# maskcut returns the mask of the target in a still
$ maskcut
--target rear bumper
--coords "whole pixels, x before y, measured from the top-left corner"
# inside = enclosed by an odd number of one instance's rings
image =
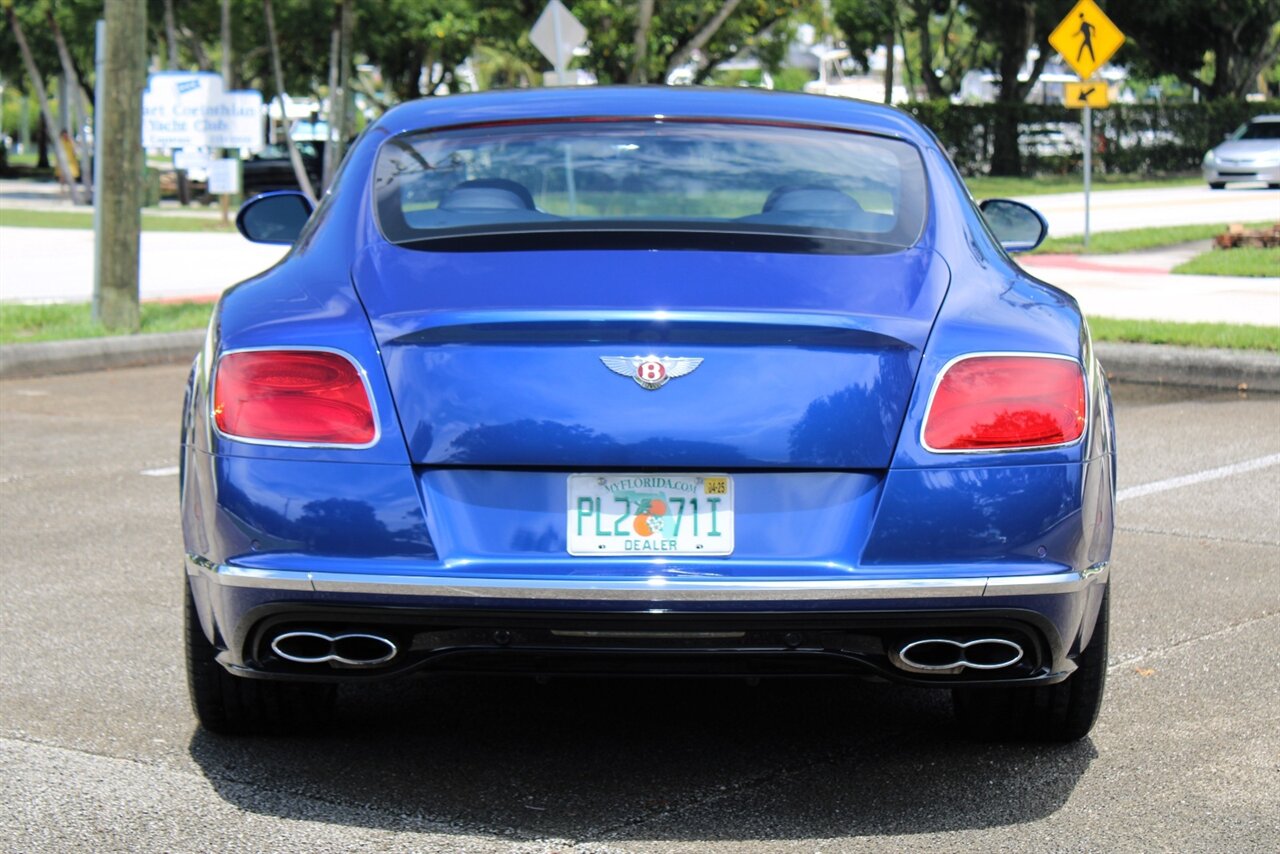
[[[439,599],[478,601],[543,600],[585,602],[623,602],[657,608],[666,603],[709,603],[761,602],[768,603],[1060,595],[1083,592],[1090,584],[1106,581],[1106,563],[1085,570],[1040,575],[986,576],[955,578],[922,578],[790,580],[678,579],[657,576],[646,579],[531,579],[357,574],[254,569],[212,564],[188,555],[188,575],[200,575],[219,587],[264,589],[285,592],[429,597]]]
[[[602,673],[863,674],[924,685],[991,683],[1047,684],[1067,677],[1074,669],[1073,659],[1089,640],[1110,569],[1104,564],[1082,571],[1038,575],[824,580],[580,579],[473,578],[279,571],[215,565],[189,556],[187,570],[206,629],[223,650],[218,659],[230,672],[249,678],[362,681],[436,670]],[[892,651],[905,640],[936,635],[956,638],[1011,637],[1029,651],[1024,664],[1005,673],[922,676],[892,667]],[[392,637],[400,653],[384,667],[361,669],[289,665],[270,654],[271,638],[296,630],[379,633]],[[621,624],[629,640],[605,642]]]
[[[1234,164],[1218,163],[1211,166],[1207,165],[1201,166],[1204,179],[1207,183],[1255,182],[1280,183],[1280,165],[1258,166],[1251,164]]]

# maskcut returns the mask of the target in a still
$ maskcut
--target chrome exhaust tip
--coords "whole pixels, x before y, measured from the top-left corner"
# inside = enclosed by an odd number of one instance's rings
[[[279,634],[270,643],[271,650],[285,660],[301,664],[329,664],[347,667],[374,667],[387,663],[398,654],[398,646],[386,636],[364,633],[346,633],[335,635],[309,630],[299,630]]]
[[[898,668],[908,672],[932,675],[953,675],[963,672],[966,668],[981,671],[996,670],[1012,666],[1023,659],[1024,651],[1021,645],[1011,640],[1000,638],[982,638],[965,641],[959,641],[947,638],[928,638],[910,642],[890,652],[891,662]]]

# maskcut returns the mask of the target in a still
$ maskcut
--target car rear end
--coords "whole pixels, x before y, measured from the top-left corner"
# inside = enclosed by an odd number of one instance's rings
[[[699,116],[578,117],[394,133],[363,144],[371,188],[346,283],[314,248],[296,254],[295,271],[333,279],[326,299],[313,284],[269,284],[225,299],[189,409],[184,499],[193,607],[226,672],[269,682],[356,681],[440,670],[602,673],[853,674],[941,687],[1054,686],[1073,675],[1104,612],[1114,481],[1108,397],[1077,310],[1064,295],[1019,276],[995,248],[987,258],[970,250],[991,240],[925,137],[899,118],[889,131]]]

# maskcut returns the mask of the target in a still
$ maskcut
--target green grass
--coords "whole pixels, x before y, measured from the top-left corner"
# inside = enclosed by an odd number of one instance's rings
[[[1190,347],[1280,351],[1280,327],[1221,323],[1193,323],[1089,317],[1088,322],[1095,341],[1115,341],[1173,345]]]
[[[1280,277],[1280,247],[1271,248],[1240,247],[1227,250],[1215,248],[1173,268],[1172,273],[1209,275],[1260,277]]]
[[[1053,175],[1030,178],[1018,177],[975,176],[965,179],[970,191],[976,199],[997,198],[1083,191],[1083,176],[1076,174],[1066,175]],[[1203,185],[1203,179],[1198,176],[1176,176],[1157,178],[1149,178],[1133,175],[1094,175],[1091,189],[1099,191],[1126,189],[1149,189]]]
[[[38,162],[38,151],[32,150],[19,154],[10,151],[7,155],[7,161],[11,166],[22,167],[35,168]],[[49,158],[51,165],[55,158],[54,153],[50,151]]]
[[[88,303],[41,304],[36,305],[0,303],[0,343],[8,344],[41,341],[102,337],[115,334],[91,320],[91,309]],[[204,328],[208,323],[213,307],[212,303],[177,302],[173,303],[142,303],[141,308],[141,332],[169,332]]]
[[[1059,254],[1115,254],[1171,246],[1198,240],[1210,239],[1226,231],[1228,225],[1195,225],[1156,227],[1092,233],[1087,253],[1080,235],[1046,239],[1034,252]],[[1245,224],[1248,228],[1259,227],[1269,224],[1262,222]]]
[[[52,228],[92,228],[92,213],[87,211],[51,211],[14,208],[0,208],[0,226],[7,227]],[[229,233],[235,231],[234,224],[223,226],[218,218],[174,215],[149,214],[144,212],[142,216],[142,229],[147,231],[192,232],[212,232]]]

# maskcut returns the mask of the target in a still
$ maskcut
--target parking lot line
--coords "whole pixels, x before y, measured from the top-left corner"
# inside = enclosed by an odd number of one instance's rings
[[[1280,454],[1272,454],[1261,457],[1235,463],[1191,474],[1179,476],[1119,490],[1116,497],[1117,502],[1201,483],[1280,464]]]

